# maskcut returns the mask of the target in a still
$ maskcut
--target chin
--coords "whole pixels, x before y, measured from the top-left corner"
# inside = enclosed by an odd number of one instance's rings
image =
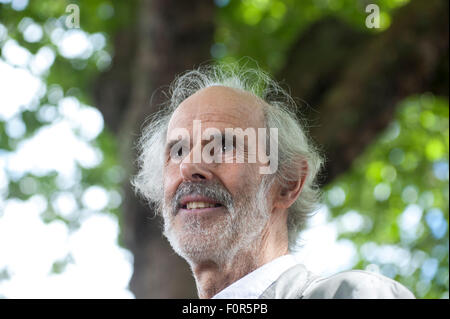
[[[213,262],[219,264],[223,264],[232,257],[234,249],[233,250],[232,236],[226,236],[227,232],[221,231],[215,231],[203,229],[199,232],[195,233],[191,232],[174,232],[172,227],[171,229],[165,229],[164,234],[175,252],[187,261],[190,265],[208,262]]]

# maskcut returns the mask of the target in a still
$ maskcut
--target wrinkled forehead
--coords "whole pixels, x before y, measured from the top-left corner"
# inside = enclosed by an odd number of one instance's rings
[[[263,110],[266,105],[264,101],[250,93],[241,90],[220,86],[213,86],[200,90],[182,102],[175,111],[170,120],[168,128],[169,132],[176,128],[182,128],[191,129],[194,120],[200,120],[203,127],[215,127],[219,129],[230,128],[240,128],[245,129],[250,127],[255,128],[265,127]]]

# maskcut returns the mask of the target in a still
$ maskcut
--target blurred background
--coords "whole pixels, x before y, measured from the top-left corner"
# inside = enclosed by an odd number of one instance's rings
[[[313,272],[324,275],[354,268],[377,272],[401,282],[419,298],[449,298],[449,131],[448,112],[449,63],[448,42],[449,31],[448,0],[394,0],[220,0],[208,1],[142,0],[128,1],[0,0],[0,298],[197,298],[195,284],[187,264],[173,253],[160,231],[160,220],[131,191],[129,180],[134,172],[135,144],[145,117],[156,111],[164,97],[161,93],[177,74],[207,61],[218,63],[243,60],[267,70],[298,98],[299,111],[308,121],[309,131],[326,156],[327,163],[321,177],[324,193],[323,205],[310,221],[308,230],[301,234],[295,256]],[[379,22],[373,14],[377,13],[370,4],[377,4]]]

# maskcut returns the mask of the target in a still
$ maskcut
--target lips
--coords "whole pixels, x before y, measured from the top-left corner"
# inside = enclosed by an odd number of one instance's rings
[[[199,196],[186,196],[181,199],[179,206],[182,209],[188,211],[192,211],[211,208],[218,208],[223,207],[223,205],[215,200],[211,198]]]

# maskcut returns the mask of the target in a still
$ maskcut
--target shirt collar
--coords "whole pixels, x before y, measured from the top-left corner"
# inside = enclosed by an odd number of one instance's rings
[[[238,280],[215,295],[211,299],[234,299],[238,298],[245,299],[251,299],[258,298],[274,281],[278,279],[281,274],[298,263],[293,255],[288,254],[277,258],[266,264],[260,267]]]

